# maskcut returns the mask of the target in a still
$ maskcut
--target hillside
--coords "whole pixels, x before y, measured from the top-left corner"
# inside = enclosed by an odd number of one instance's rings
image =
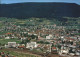
[[[47,18],[60,17],[80,17],[80,6],[74,3],[39,3],[35,2],[37,3],[23,3],[9,4],[1,4],[0,7],[0,17],[4,17],[17,18],[28,18],[32,17],[41,18]]]

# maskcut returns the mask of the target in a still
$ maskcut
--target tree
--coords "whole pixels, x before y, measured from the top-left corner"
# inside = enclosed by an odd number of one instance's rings
[[[34,39],[35,39],[36,36],[35,35],[31,35],[31,38]]]

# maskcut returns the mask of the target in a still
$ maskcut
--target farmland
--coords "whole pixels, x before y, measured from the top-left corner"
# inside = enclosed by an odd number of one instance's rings
[[[4,50],[0,50],[0,52],[4,52],[6,55],[7,53],[11,56],[22,57],[27,57],[25,56],[30,57],[34,57],[36,56],[41,57],[39,56],[34,54],[28,53],[24,53],[23,51],[19,51],[19,52],[15,50],[14,51],[11,49],[2,49]]]
[[[9,42],[14,42],[14,40],[17,44],[21,43],[21,41],[17,39],[0,39],[0,45],[4,45],[8,43]]]

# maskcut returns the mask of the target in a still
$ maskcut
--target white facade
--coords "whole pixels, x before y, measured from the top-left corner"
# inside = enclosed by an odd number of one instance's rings
[[[36,42],[29,42],[31,43],[27,43],[26,48],[33,48],[31,49],[36,48],[38,47],[36,46],[38,46]]]
[[[49,35],[52,39],[53,36],[50,34]]]
[[[46,36],[46,39],[51,39],[53,37],[50,33],[49,36]]]
[[[63,50],[59,51],[60,56],[61,55],[64,54],[68,54],[69,52],[68,48],[67,50]]]
[[[8,48],[8,45],[5,45],[5,48]]]
[[[16,42],[8,42],[8,47],[16,47]]]
[[[46,39],[50,39],[51,37],[50,36],[46,36]]]
[[[69,48],[67,47],[62,46],[60,51],[59,52],[60,56],[62,54],[68,54],[69,52]]]
[[[5,39],[10,39],[10,37],[5,37]]]

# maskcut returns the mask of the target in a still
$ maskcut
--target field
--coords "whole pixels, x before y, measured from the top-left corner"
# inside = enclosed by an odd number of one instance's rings
[[[22,19],[12,18],[0,17],[0,27],[5,26],[3,23],[3,22],[7,22],[5,21],[10,22],[11,22],[15,24],[15,25],[19,25],[23,26],[28,25],[37,25],[35,26],[40,25],[52,25],[56,24],[58,26],[78,26],[79,29],[80,23],[80,18],[74,18],[76,17],[71,18],[73,17],[69,17],[55,18],[30,18]],[[62,22],[62,20],[63,20],[63,21]]]
[[[9,53],[9,55],[19,57],[40,57],[42,56],[34,54],[31,52],[28,51],[30,50],[24,49],[26,50],[22,49],[14,49],[8,48],[10,49],[1,49],[0,52],[4,52],[5,54]]]
[[[8,43],[9,42],[16,42],[17,44],[21,42],[20,40],[16,39],[4,39],[0,38],[0,44],[3,45]]]
[[[22,57],[35,57],[35,55],[25,54],[17,52],[17,53],[13,51],[14,52],[10,51],[5,51],[1,50],[0,52],[3,52],[6,53],[4,54],[9,53],[10,56]]]

